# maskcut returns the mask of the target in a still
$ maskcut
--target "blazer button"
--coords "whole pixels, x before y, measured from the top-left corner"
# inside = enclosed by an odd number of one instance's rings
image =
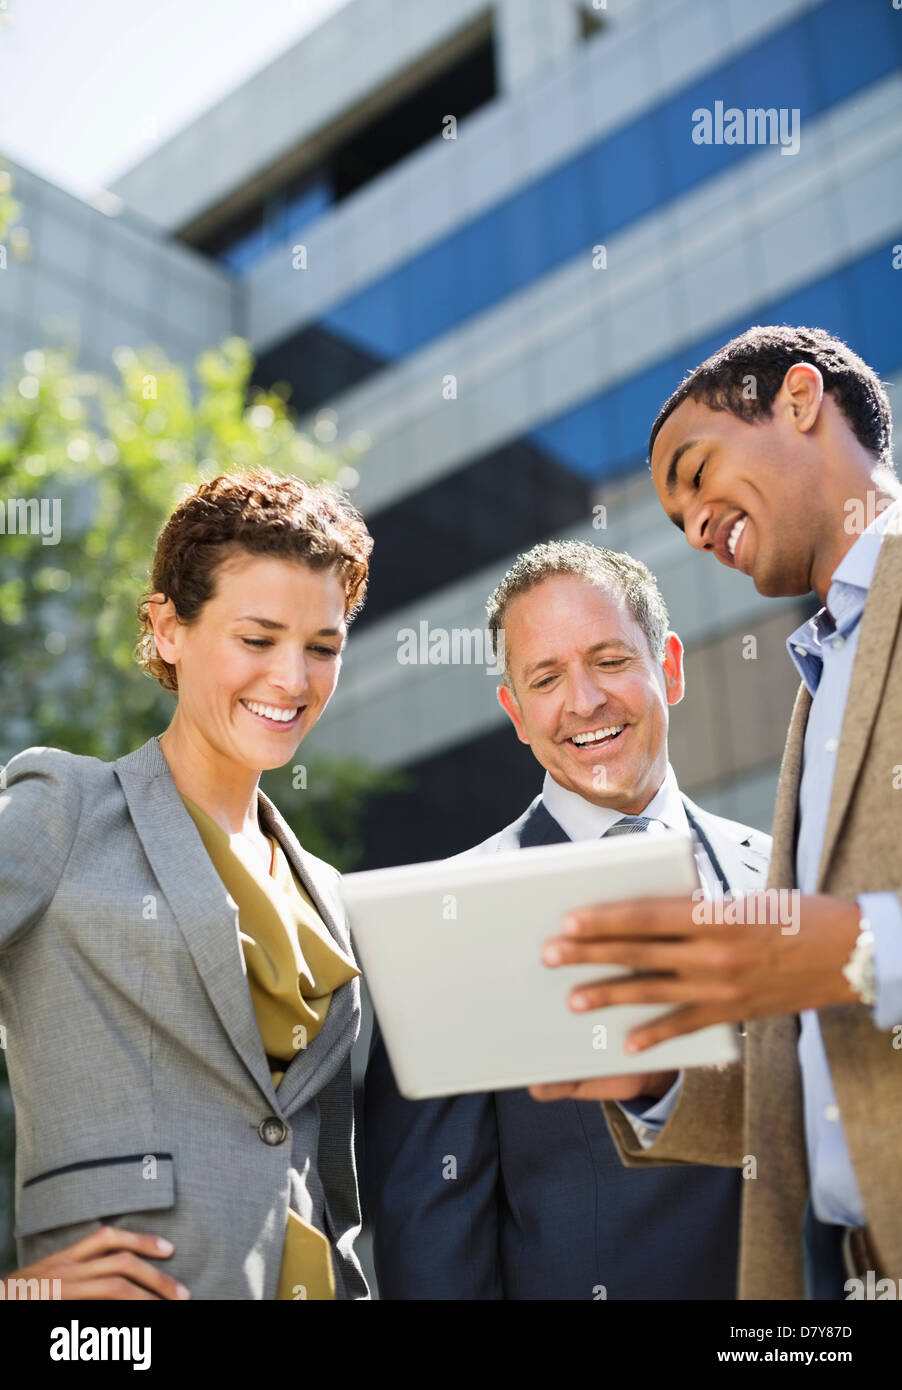
[[[287,1126],[277,1116],[267,1116],[258,1127],[258,1133],[262,1141],[268,1145],[275,1146],[284,1142],[288,1132]]]

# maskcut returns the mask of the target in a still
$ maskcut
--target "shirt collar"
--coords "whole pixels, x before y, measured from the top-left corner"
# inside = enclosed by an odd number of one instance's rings
[[[600,838],[624,813],[619,810],[596,805],[577,793],[561,786],[546,772],[541,796],[547,810],[571,839],[575,841]],[[690,829],[674,771],[669,763],[661,787],[640,814],[662,821],[666,827],[688,836]],[[651,827],[653,833],[658,829]]]
[[[898,499],[875,517],[850,548],[833,573],[825,605],[812,617],[799,626],[786,640],[789,654],[811,694],[815,693],[819,684],[823,665],[823,646],[826,641],[836,635],[847,637],[860,621],[876,566],[883,538],[893,516],[902,516],[902,500]]]

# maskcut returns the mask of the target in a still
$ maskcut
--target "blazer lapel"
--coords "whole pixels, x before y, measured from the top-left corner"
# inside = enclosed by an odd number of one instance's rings
[[[273,1109],[277,1109],[276,1097],[252,1003],[238,935],[238,910],[211,862],[199,834],[180,797],[156,735],[138,749],[114,762],[114,769],[122,787],[132,819],[150,865],[175,916],[217,1014],[234,1047]]]
[[[811,705],[811,696],[804,682],[799,687],[790,722],[779,775],[774,815],[772,851],[767,887],[793,889],[796,884],[795,850],[798,798],[803,756],[805,731]]]
[[[863,613],[838,750],[832,793],[818,877],[818,892],[822,886],[843,820],[851,798],[884,689],[902,607],[902,535],[890,525],[883,539]]]
[[[763,879],[766,861],[747,843],[726,833],[716,818],[699,807],[685,794],[680,795],[691,827],[699,839],[725,892],[748,891],[750,878]]]
[[[561,826],[551,815],[540,797],[534,801],[516,824],[512,827],[521,848],[556,844],[567,842],[569,838]]]

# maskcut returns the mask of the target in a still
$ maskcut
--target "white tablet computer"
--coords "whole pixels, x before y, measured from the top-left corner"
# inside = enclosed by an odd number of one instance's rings
[[[624,1005],[577,1014],[565,1002],[574,984],[625,973],[623,967],[587,965],[548,968],[541,960],[542,945],[559,931],[566,910],[593,903],[645,896],[690,895],[699,883],[690,839],[674,834],[604,839],[456,858],[345,875],[341,881],[356,948],[400,1093],[410,1100],[599,1076],[674,1069],[737,1059],[739,1052],[735,1025],[715,1025],[631,1056],[622,1049],[627,1034],[641,1022],[671,1010],[661,1005]]]

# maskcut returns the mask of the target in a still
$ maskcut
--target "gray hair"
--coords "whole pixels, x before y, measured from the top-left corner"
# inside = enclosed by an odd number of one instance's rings
[[[519,556],[487,600],[486,610],[494,655],[497,663],[501,651],[504,663],[503,683],[512,686],[504,636],[504,618],[509,605],[514,598],[532,589],[550,576],[560,574],[574,575],[624,598],[634,618],[644,633],[653,656],[658,660],[663,659],[665,638],[669,628],[669,616],[655,577],[643,562],[624,552],[618,552],[579,541],[572,540],[541,543]]]

